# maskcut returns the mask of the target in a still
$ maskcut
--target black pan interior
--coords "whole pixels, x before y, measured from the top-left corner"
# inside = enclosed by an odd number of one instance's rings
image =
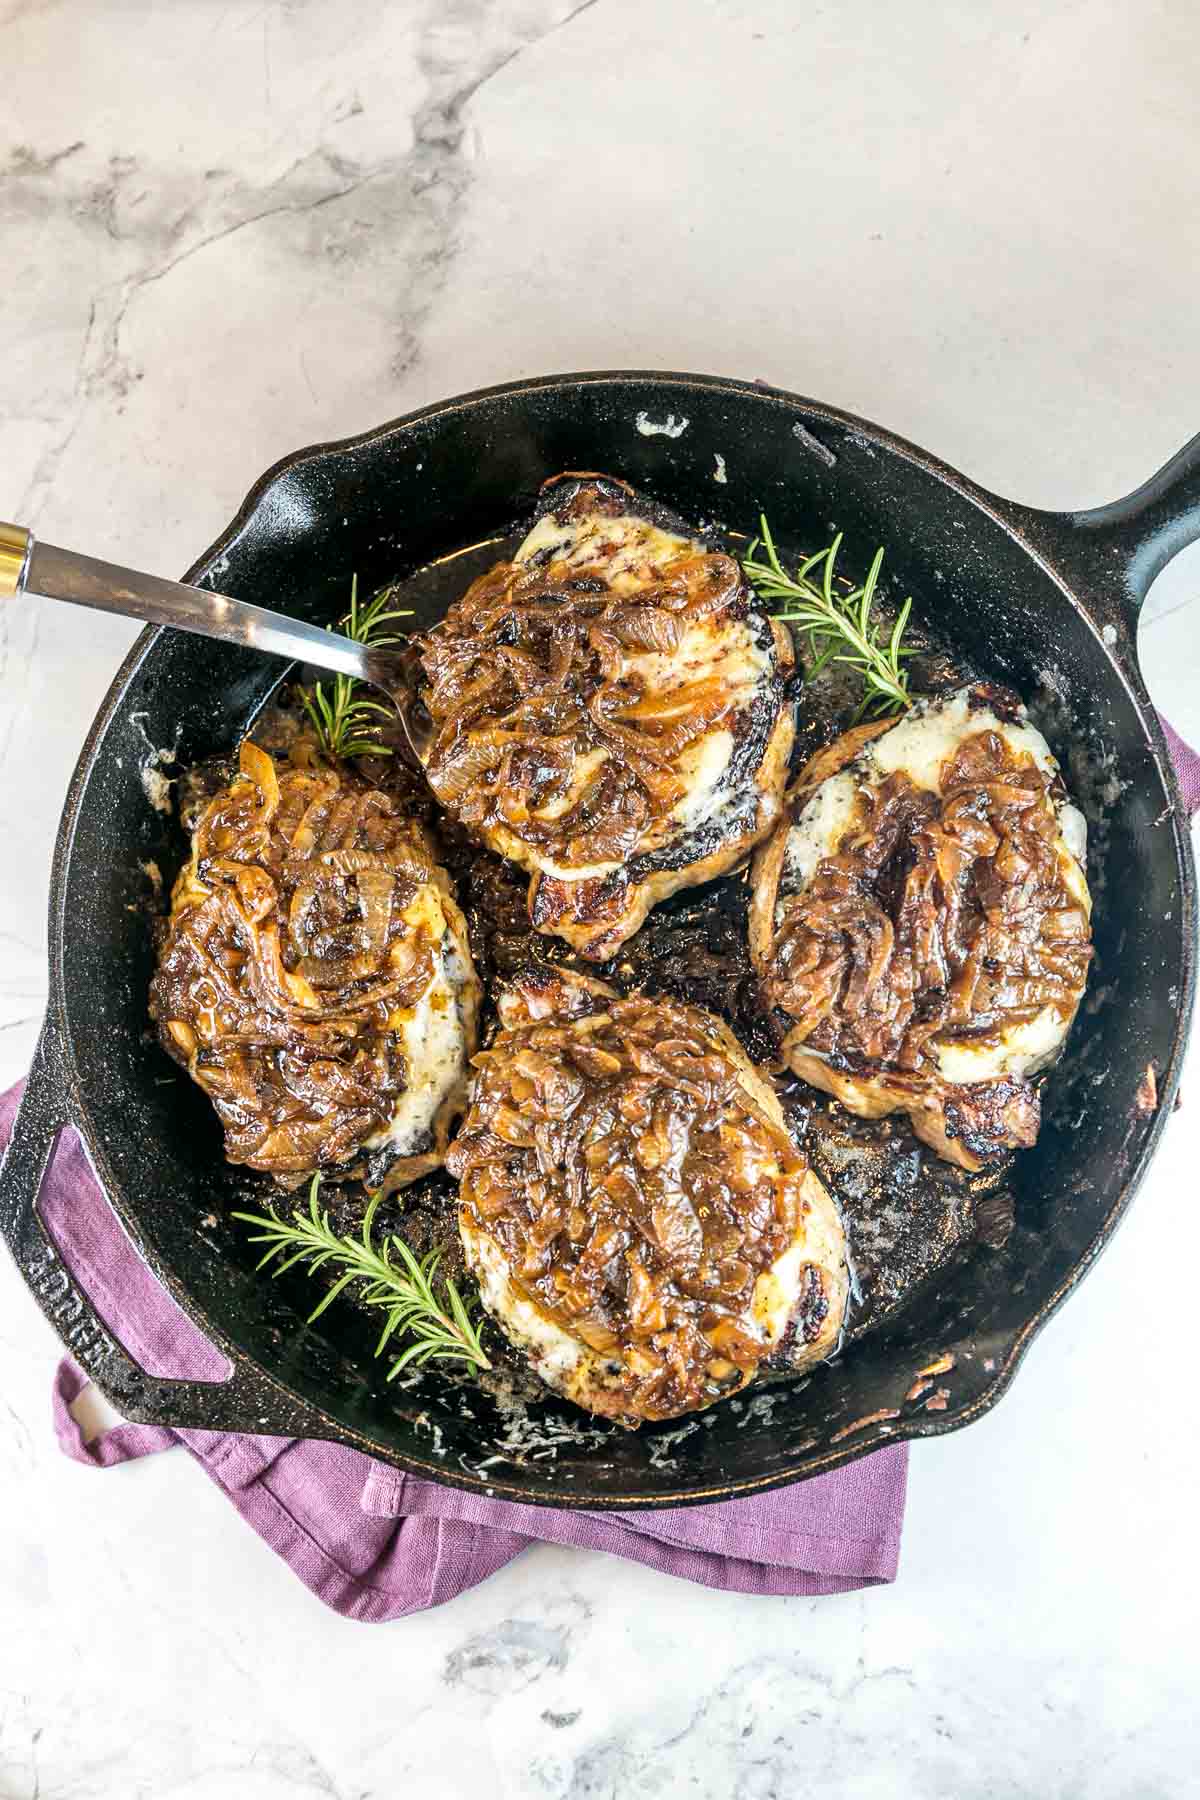
[[[228,647],[161,633],[143,647],[115,693],[70,815],[73,822],[53,901],[52,953],[85,1134],[108,1191],[155,1267],[217,1339],[266,1366],[356,1443],[441,1478],[555,1504],[659,1504],[733,1494],[821,1469],[888,1438],[950,1429],[980,1412],[1005,1385],[1021,1346],[1112,1229],[1156,1122],[1144,1105],[1146,1068],[1167,1079],[1187,982],[1181,856],[1167,796],[1127,685],[1098,631],[984,497],[881,433],[767,391],[675,377],[539,383],[456,402],[358,442],[298,458],[256,490],[229,534],[193,573],[203,584],[325,624],[342,612],[352,571],[364,590],[513,528],[547,476],[565,468],[615,472],[688,518],[748,529],[763,509],[784,541],[816,546],[843,529],[851,568],[884,543],[893,583],[968,660],[1026,696],[1089,815],[1097,952],[1091,995],[1051,1089],[1042,1139],[1015,1170],[1016,1226],[1002,1250],[979,1245],[916,1304],[798,1387],[777,1388],[679,1427],[630,1434],[588,1425],[566,1404],[509,1412],[433,1374],[411,1390],[385,1389],[349,1326],[304,1327],[291,1294],[256,1277],[242,1230],[223,1219],[234,1186],[206,1100],[166,1062],[148,1033],[145,1006],[152,959],[148,904],[156,878],[171,879],[183,853],[178,824],[147,801],[150,749],[170,751],[178,768],[230,751],[278,680],[278,667]],[[909,1400],[917,1372],[935,1363],[939,1371]]]

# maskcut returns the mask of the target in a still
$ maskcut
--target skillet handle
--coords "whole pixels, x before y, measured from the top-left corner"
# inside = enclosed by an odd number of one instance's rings
[[[57,1141],[71,1121],[59,1033],[51,1005],[0,1167],[0,1230],[29,1289],[57,1335],[96,1386],[125,1419],[171,1427],[295,1436],[337,1436],[337,1427],[248,1363],[232,1359],[232,1376],[224,1381],[171,1380],[146,1374],[117,1341],[71,1273],[38,1214],[38,1200]]]
[[[1188,442],[1148,480],[1132,492],[1106,505],[1071,513],[1036,512],[1028,515],[1051,560],[1058,564],[1093,610],[1136,639],[1139,614],[1153,580],[1178,552],[1200,539],[1200,434]]]

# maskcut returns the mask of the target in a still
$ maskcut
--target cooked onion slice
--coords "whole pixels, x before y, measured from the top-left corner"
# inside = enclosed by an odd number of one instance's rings
[[[227,1157],[292,1182],[315,1170],[345,1166],[364,1151],[391,1150],[417,1173],[443,1145],[474,1042],[478,991],[461,914],[422,829],[400,816],[393,798],[345,771],[277,762],[249,740],[240,747],[238,777],[210,801],[195,827],[192,858],[180,874],[150,996],[163,1044],[209,1095],[223,1124]],[[405,1175],[393,1167],[390,1186]]]
[[[634,1425],[705,1407],[749,1382],[766,1362],[798,1369],[828,1354],[838,1340],[847,1296],[844,1238],[830,1198],[786,1133],[778,1100],[723,1024],[704,1011],[669,1000],[622,999],[598,982],[541,970],[516,983],[500,1002],[503,1029],[490,1049],[477,1056],[469,1110],[446,1164],[460,1179],[460,1235],[486,1306],[548,1384],[588,1410]]]
[[[916,706],[897,724],[858,728],[812,761],[790,796],[790,815],[755,857],[750,949],[767,999],[788,1022],[782,1054],[790,1068],[865,1117],[906,1110],[919,1137],[968,1170],[1037,1139],[1038,1096],[1029,1079],[1061,1049],[1083,992],[1090,958],[1090,900],[1083,868],[1087,827],[1069,800],[1050,750],[1012,695],[979,685]]]

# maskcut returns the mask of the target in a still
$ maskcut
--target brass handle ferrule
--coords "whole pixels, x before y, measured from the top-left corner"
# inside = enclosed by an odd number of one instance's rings
[[[23,589],[33,543],[32,534],[24,528],[13,524],[0,522],[0,600],[16,597]]]

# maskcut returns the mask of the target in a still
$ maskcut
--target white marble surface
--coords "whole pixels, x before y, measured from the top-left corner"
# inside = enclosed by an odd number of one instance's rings
[[[99,554],[175,573],[217,532],[256,473],[281,453],[481,383],[560,368],[653,365],[762,376],[881,419],[1013,497],[1053,506],[1099,502],[1141,479],[1200,426],[1195,75],[1200,29],[1191,0],[1063,0],[801,6],[790,0],[359,0],[0,1],[0,246],[0,512]],[[0,1798],[267,1800],[294,1796],[738,1796],[1074,1796],[1118,1800],[1194,1794],[1197,1445],[1191,1329],[1163,1273],[1196,1259],[1200,1107],[1177,1114],[1134,1215],[1095,1274],[1035,1347],[1011,1397],[967,1434],[915,1449],[901,1577],[892,1589],[811,1604],[717,1596],[599,1556],[539,1549],[441,1612],[391,1627],[354,1627],[322,1611],[180,1455],[99,1477],[62,1460],[49,1433],[48,1384],[57,1346],[5,1261],[0,1275]],[[24,1068],[42,1011],[45,874],[61,798],[86,725],[131,634],[114,620],[31,609],[0,618],[0,1080]],[[1200,739],[1200,552],[1161,577],[1141,640],[1150,688],[1181,729]],[[1151,1323],[1134,1347],[1118,1335],[1133,1294]],[[1127,1422],[1119,1450],[1105,1439],[1116,1398]]]

